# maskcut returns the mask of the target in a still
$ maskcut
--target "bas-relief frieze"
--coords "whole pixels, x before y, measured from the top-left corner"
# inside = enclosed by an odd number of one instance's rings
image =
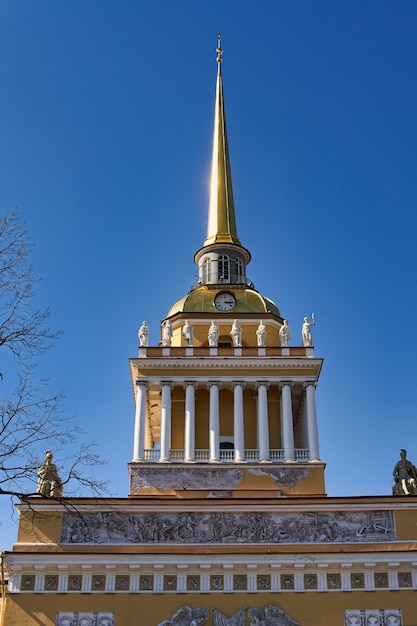
[[[276,468],[265,466],[261,468],[248,468],[248,473],[255,475],[263,475],[270,476],[275,482],[277,486],[293,487],[295,485],[301,480],[307,478],[308,474],[308,468]]]
[[[169,468],[165,466],[160,468],[142,466],[138,468],[131,468],[131,493],[138,493],[141,489],[151,488],[163,490],[175,489],[180,490],[190,490],[194,489],[211,491],[216,490],[230,491],[237,488],[244,476],[244,472],[238,469],[218,468],[209,468],[177,467]],[[262,475],[271,477],[277,486],[292,487],[299,481],[305,479],[308,475],[308,468],[281,468],[265,466],[261,468],[254,468],[248,467],[246,471],[253,475]]]
[[[224,490],[230,490],[236,488],[243,478],[243,473],[237,469],[213,468],[187,468],[179,467],[167,468],[166,466],[162,468],[150,468],[141,466],[140,468],[131,468],[131,493],[136,493],[145,488],[152,488],[164,490],[175,489],[192,490],[190,489],[209,490],[217,489]]]
[[[295,513],[265,513],[261,512],[239,513],[216,512],[212,513],[169,513],[139,514],[110,511],[105,512],[89,513],[81,515],[68,512],[64,513],[61,539],[61,543],[103,543],[126,544],[182,543],[207,544],[248,544],[277,543],[281,544],[310,543],[375,543],[395,540],[396,536],[393,515],[390,511],[355,512]]]
[[[251,620],[248,626],[300,626],[285,611],[274,605],[268,605],[263,608],[250,608],[247,612],[247,607],[243,607],[229,617],[217,608],[211,607],[212,616],[207,609],[201,608],[192,609],[188,606],[181,607],[171,618],[160,623],[158,626],[203,626],[208,619],[212,618],[209,623],[212,626],[245,626],[247,623],[247,617]]]

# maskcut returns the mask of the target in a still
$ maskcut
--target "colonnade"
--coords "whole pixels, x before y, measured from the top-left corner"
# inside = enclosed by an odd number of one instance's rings
[[[257,462],[271,462],[269,434],[268,390],[271,385],[279,386],[281,394],[281,423],[282,459],[285,462],[296,462],[294,434],[294,425],[292,405],[292,391],[295,381],[280,381],[272,382],[260,380],[254,383],[257,393],[257,419],[258,447]],[[185,391],[184,440],[184,462],[194,462],[196,453],[195,448],[195,426],[196,390],[198,386],[206,385],[209,390],[209,442],[208,461],[213,463],[220,462],[220,390],[223,383],[219,379],[206,382],[194,380],[181,381]],[[305,428],[306,447],[308,451],[308,461],[320,461],[315,393],[316,382],[312,381],[296,381],[303,386],[303,421]],[[133,462],[145,462],[145,445],[147,425],[147,393],[149,382],[140,378],[136,382],[136,405]],[[227,383],[233,390],[234,400],[233,413],[234,435],[234,462],[245,462],[244,399],[245,382],[239,380]],[[171,420],[171,397],[174,381],[163,379],[160,383],[161,391],[160,441],[159,463],[170,462]]]

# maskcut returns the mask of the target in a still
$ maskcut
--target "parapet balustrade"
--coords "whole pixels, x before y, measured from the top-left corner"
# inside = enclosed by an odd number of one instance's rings
[[[294,451],[294,461],[304,463],[310,461],[310,450],[307,448],[296,448]],[[144,449],[144,462],[159,462],[160,458],[160,448]],[[171,449],[169,452],[169,461],[176,463],[183,463],[185,459],[185,453],[184,449]],[[196,449],[193,461],[197,462],[206,463],[210,461],[210,449]],[[285,460],[284,449],[270,449],[269,461],[276,463],[281,463]],[[219,450],[220,463],[230,462],[234,462],[235,458],[235,449]],[[245,461],[250,462],[260,462],[260,457],[259,449],[245,449]]]
[[[231,357],[289,357],[310,357],[314,356],[314,347],[292,346],[287,347],[277,346],[258,347],[254,346],[245,346],[236,348],[231,346],[225,346],[211,347],[207,346],[200,346],[189,347],[181,346],[172,346],[168,347],[160,346],[154,346],[140,347],[138,355],[140,358],[183,357],[204,357],[208,356]]]

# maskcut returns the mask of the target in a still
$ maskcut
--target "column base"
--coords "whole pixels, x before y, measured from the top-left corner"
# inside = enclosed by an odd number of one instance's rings
[[[247,460],[245,459],[234,459],[233,462],[236,463],[247,463]]]
[[[171,460],[170,459],[160,458],[158,462],[161,463],[171,463]]]
[[[213,458],[215,459],[211,459],[210,458],[209,463],[219,463],[221,462],[220,459],[219,459]]]
[[[262,463],[269,463],[269,464],[273,462],[269,459],[261,459],[257,462]]]
[[[289,459],[285,459],[284,462],[287,463],[294,463],[296,462],[295,459],[291,458],[287,458]]]
[[[196,463],[196,460],[191,458],[189,459],[184,459],[184,463]]]

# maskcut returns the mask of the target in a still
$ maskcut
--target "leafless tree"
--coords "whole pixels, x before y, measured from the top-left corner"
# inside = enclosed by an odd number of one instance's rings
[[[29,240],[27,230],[15,209],[0,216],[0,349],[9,349],[14,358],[18,370],[16,387],[8,394],[1,394],[0,407],[0,494],[25,498],[36,493],[37,473],[41,460],[40,456],[48,448],[59,454],[61,478],[67,495],[76,495],[85,490],[90,495],[102,495],[106,486],[105,482],[90,477],[85,472],[93,466],[103,464],[102,459],[94,453],[93,444],[84,443],[82,430],[73,422],[72,418],[65,417],[60,409],[61,394],[47,394],[47,380],[36,380],[34,360],[51,347],[60,333],[52,330],[49,325],[49,309],[42,310],[35,307],[35,285],[39,281],[30,262],[30,255],[33,245]],[[4,368],[0,375],[3,380],[9,376]]]

